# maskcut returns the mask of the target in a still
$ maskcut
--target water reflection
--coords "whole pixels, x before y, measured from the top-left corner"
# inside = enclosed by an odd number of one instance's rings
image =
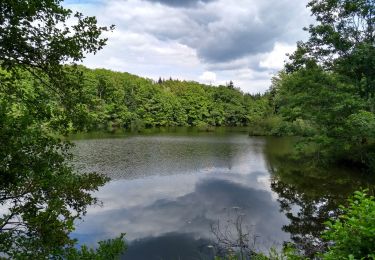
[[[264,140],[260,139],[250,139],[245,137],[245,135],[234,135],[218,136],[210,134],[202,134],[203,136],[140,136],[118,139],[105,139],[83,140],[77,141],[76,154],[76,166],[84,171],[95,171],[108,175],[113,179],[125,179],[138,178],[153,175],[172,175],[180,173],[189,173],[203,171],[212,171],[216,168],[223,169],[231,169],[234,167],[246,167],[239,172],[245,173],[249,170],[265,170],[262,152]]]
[[[307,256],[312,257],[325,249],[327,245],[319,238],[321,233],[325,229],[324,222],[331,217],[337,216],[340,212],[338,210],[338,205],[345,205],[347,198],[356,190],[365,188],[369,189],[370,193],[374,193],[375,187],[374,185],[375,181],[373,177],[363,174],[358,171],[339,168],[321,169],[319,170],[306,167],[297,162],[286,159],[286,153],[290,146],[290,142],[286,144],[284,139],[275,139],[272,143],[282,148],[275,152],[274,146],[270,146],[271,142],[266,145],[265,154],[268,162],[271,175],[271,187],[278,195],[278,200],[280,204],[280,208],[290,222],[282,227],[283,230],[291,234],[291,239]]]
[[[115,236],[122,232],[126,232],[130,247],[124,259],[203,259],[213,255],[208,246],[213,238],[209,226],[218,219],[225,219],[226,209],[233,207],[240,207],[245,215],[244,225],[252,226],[253,235],[259,236],[256,250],[265,250],[270,247],[282,245],[284,241],[292,240],[311,257],[324,246],[317,238],[323,227],[322,223],[330,216],[337,214],[336,209],[353,191],[362,187],[373,189],[374,180],[369,180],[360,175],[340,170],[316,171],[301,168],[300,163],[286,161],[285,154],[292,148],[292,140],[284,138],[249,138],[246,134],[240,133],[217,134],[213,133],[197,133],[193,135],[170,134],[139,136],[116,139],[94,139],[77,141],[76,153],[77,157],[76,166],[85,171],[97,171],[108,175],[114,179],[96,194],[104,203],[103,207],[90,208],[83,222],[79,222],[74,236],[81,242],[92,244],[99,240]]]
[[[251,139],[243,134],[213,135],[203,134],[199,136],[143,136],[121,139],[106,139],[77,141],[78,165],[87,171],[94,170],[107,173],[116,179],[98,191],[97,196],[104,202],[104,207],[91,208],[83,222],[79,222],[74,236],[82,242],[88,243],[114,236],[120,232],[126,232],[130,244],[129,259],[160,259],[159,255],[166,259],[177,259],[174,250],[181,252],[178,256],[195,256],[187,259],[199,259],[200,254],[207,255],[211,252],[203,244],[207,245],[212,237],[209,226],[218,219],[225,217],[227,207],[241,207],[246,215],[246,225],[254,227],[253,234],[259,236],[258,248],[263,249],[274,245],[278,246],[290,237],[280,229],[288,222],[286,217],[280,213],[276,194],[271,191],[268,172],[263,154],[264,139]],[[169,240],[174,240],[173,249],[165,249]],[[185,248],[183,252],[175,248]]]
[[[214,255],[214,252],[212,248],[207,245],[211,244],[209,240],[195,237],[194,234],[174,233],[169,233],[158,237],[149,237],[135,241],[126,253],[124,257],[126,259],[138,260],[151,259],[179,259],[183,260],[202,259],[212,259]]]

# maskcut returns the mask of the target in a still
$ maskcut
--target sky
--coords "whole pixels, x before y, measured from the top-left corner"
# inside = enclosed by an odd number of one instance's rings
[[[66,0],[64,6],[75,11],[79,11],[86,15],[97,17],[99,25],[109,25],[114,24],[117,28],[112,32],[107,32],[104,36],[108,38],[107,46],[95,55],[88,55],[82,64],[92,68],[105,68],[117,71],[127,72],[156,80],[160,77],[184,80],[191,80],[214,85],[225,84],[232,80],[235,86],[240,88],[247,93],[263,93],[270,87],[271,79],[283,66],[287,53],[291,53],[295,50],[297,41],[306,39],[308,34],[301,29],[313,22],[309,11],[306,7],[307,0],[151,0]]]

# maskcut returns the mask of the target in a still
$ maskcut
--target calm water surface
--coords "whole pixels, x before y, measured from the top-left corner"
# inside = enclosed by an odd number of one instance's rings
[[[280,247],[284,241],[293,240],[308,250],[314,240],[315,233],[333,209],[353,190],[359,187],[373,187],[372,181],[355,174],[334,170],[332,174],[302,171],[295,165],[287,163],[283,159],[283,154],[291,144],[290,139],[264,138],[251,138],[244,132],[228,131],[212,132],[179,131],[171,133],[157,133],[151,134],[75,140],[76,167],[82,171],[103,173],[113,179],[97,192],[96,196],[103,202],[103,206],[89,208],[87,215],[79,222],[73,236],[82,243],[93,244],[97,241],[117,236],[122,232],[126,233],[129,248],[123,259],[206,259],[213,255],[211,226],[219,221],[222,228],[228,227],[227,220],[243,213],[243,226],[256,240],[255,249],[264,250],[272,246]]]

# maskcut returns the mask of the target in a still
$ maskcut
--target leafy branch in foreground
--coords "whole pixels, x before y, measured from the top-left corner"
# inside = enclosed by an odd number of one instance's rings
[[[375,259],[375,197],[366,195],[365,191],[361,192],[357,190],[352,197],[348,199],[349,205],[348,207],[341,206],[342,214],[338,219],[332,219],[326,223],[328,229],[323,233],[323,237],[332,243],[327,252],[321,256],[325,259]]]
[[[77,173],[69,164],[71,144],[56,137],[68,132],[70,128],[78,128],[85,117],[81,108],[85,106],[85,100],[80,98],[82,91],[81,81],[82,75],[74,64],[66,67],[67,63],[81,61],[86,53],[95,53],[105,45],[106,39],[101,37],[102,32],[109,30],[104,27],[98,27],[95,17],[85,17],[77,12],[72,18],[72,11],[62,7],[60,0],[41,0],[19,1],[4,0],[0,2],[0,181],[0,256],[14,259],[38,259],[65,258],[72,252],[77,241],[69,237],[74,228],[74,222],[86,213],[87,207],[98,202],[92,193],[107,182],[109,178],[94,173],[86,174]],[[111,259],[124,248],[122,236],[114,241],[101,243],[97,251],[85,250],[92,256],[96,253]],[[68,19],[73,25],[67,27]],[[114,253],[105,255],[105,251]]]
[[[119,259],[120,255],[126,250],[126,246],[123,239],[126,234],[122,234],[117,238],[98,242],[99,246],[97,249],[88,248],[85,244],[79,249],[73,248],[68,251],[66,258],[68,260],[88,259],[93,260]]]

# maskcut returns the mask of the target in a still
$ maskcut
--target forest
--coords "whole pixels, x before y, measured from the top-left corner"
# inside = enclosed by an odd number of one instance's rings
[[[195,126],[203,127],[214,126],[248,126],[251,122],[263,117],[267,110],[267,100],[261,95],[244,94],[241,90],[231,85],[214,87],[190,81],[171,80],[173,79],[155,81],[129,74],[102,69],[91,70],[80,66],[85,79],[83,86],[84,99],[90,102],[85,104],[86,112],[89,118],[85,126],[87,131],[98,130],[108,130],[116,128],[137,129],[156,127]]]
[[[74,229],[74,221],[82,217],[89,206],[99,203],[92,193],[109,181],[108,177],[95,173],[80,174],[69,164],[71,143],[64,137],[76,132],[129,130],[140,131],[146,128],[163,127],[194,126],[206,131],[218,126],[247,126],[251,135],[297,136],[298,142],[290,159],[316,167],[339,165],[357,168],[370,175],[375,173],[375,6],[373,0],[311,0],[308,5],[317,22],[306,29],[310,36],[306,42],[297,42],[297,50],[289,56],[284,68],[273,78],[271,87],[266,93],[253,95],[245,93],[231,84],[224,86],[209,86],[197,82],[172,79],[151,80],[127,73],[101,69],[90,69],[80,65],[85,55],[99,51],[105,46],[106,40],[101,34],[114,31],[114,26],[100,27],[94,17],[88,17],[64,8],[59,0],[27,1],[0,1],[0,206],[6,209],[0,217],[0,258],[27,259],[116,259],[125,249],[124,234],[115,239],[100,242],[97,249],[76,246],[77,241],[68,236]],[[342,218],[328,223],[324,238],[335,243],[321,258],[328,259],[348,258],[353,259],[374,258],[374,243],[375,210],[374,197],[358,193],[350,200]],[[299,253],[287,251],[289,259],[303,259]],[[356,232],[359,240],[351,241],[351,232]],[[74,26],[65,25],[68,20],[75,20]]]
[[[305,42],[298,42],[296,51],[291,55],[283,70],[275,77],[271,90],[274,108],[275,112],[288,122],[302,120],[310,125],[314,130],[309,137],[304,139],[301,149],[305,156],[321,164],[328,163],[345,164],[366,169],[373,174],[375,170],[375,113],[375,46],[374,13],[375,6],[373,1],[319,1],[315,0],[309,2],[308,6],[318,22],[305,29],[311,37]]]

